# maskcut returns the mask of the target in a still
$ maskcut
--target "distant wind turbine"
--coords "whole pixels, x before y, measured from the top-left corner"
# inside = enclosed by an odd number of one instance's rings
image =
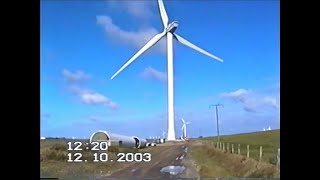
[[[162,135],[164,139],[165,137],[166,132],[164,131],[162,131]]]
[[[270,125],[267,130],[271,130],[271,129]]]
[[[186,125],[191,123],[192,122],[187,122],[182,118],[181,118],[183,125],[182,126],[183,134],[183,138],[187,138],[187,126]]]
[[[217,57],[198,47],[177,34],[173,32],[175,32],[178,27],[179,23],[175,21],[169,23],[169,19],[167,14],[162,0],[158,0],[158,4],[163,25],[163,32],[156,35],[151,39],[135,54],[110,78],[112,79],[120,73],[124,69],[128,66],[141,55],[149,49],[159,41],[165,36],[167,37],[167,81],[168,103],[168,123],[167,140],[175,140],[174,119],[174,94],[173,71],[173,38],[184,45],[221,62],[223,62],[223,60]],[[196,30],[201,30],[201,26],[195,26]]]

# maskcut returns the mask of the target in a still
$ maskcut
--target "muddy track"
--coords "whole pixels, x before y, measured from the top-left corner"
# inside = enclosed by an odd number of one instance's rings
[[[104,178],[105,180],[117,178],[126,178],[133,179],[146,178],[159,179],[166,178],[175,179],[181,175],[185,175],[186,172],[190,173],[191,172],[195,172],[193,165],[188,158],[188,153],[184,150],[189,146],[185,143],[177,143],[177,144],[162,146],[152,147],[149,152],[150,152],[152,156],[152,160],[149,162],[138,162],[132,163],[124,168]],[[185,171],[181,174],[175,175],[171,175],[168,173],[161,173],[160,170],[167,166],[185,166]]]

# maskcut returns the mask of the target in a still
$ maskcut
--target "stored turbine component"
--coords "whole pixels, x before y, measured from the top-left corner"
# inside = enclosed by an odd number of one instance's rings
[[[91,135],[90,139],[90,143],[96,141],[106,141],[110,142],[107,144],[110,146],[116,146],[128,148],[142,148],[146,147],[146,145],[147,141],[145,139],[141,139],[135,136],[131,137],[131,136],[120,135],[118,134],[112,133],[105,131],[99,130]]]
[[[176,140],[175,134],[174,113],[174,91],[173,80],[174,82],[173,73],[173,39],[177,40],[178,42],[201,53],[219,61],[223,63],[223,60],[213,55],[193,44],[177,34],[176,33],[179,23],[175,21],[169,23],[169,19],[167,14],[162,0],[158,0],[158,4],[163,25],[163,30],[161,33],[157,34],[153,37],[137,52],[118,70],[112,75],[111,80],[140,56],[153,46],[164,37],[167,36],[167,74],[168,100],[168,123],[167,140]]]
[[[94,141],[94,142],[101,141],[109,141],[110,139],[109,135],[106,131],[102,131],[100,130],[94,133],[90,136],[90,143]]]
[[[160,138],[160,143],[165,143],[165,139],[163,137],[161,140]]]
[[[147,139],[147,142],[150,143],[157,143],[158,141],[158,139]]]
[[[147,140],[145,139],[141,139],[135,136],[131,137],[136,141],[136,144],[137,148],[141,148],[146,147]]]

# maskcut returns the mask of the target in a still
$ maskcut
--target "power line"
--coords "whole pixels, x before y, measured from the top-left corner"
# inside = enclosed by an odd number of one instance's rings
[[[210,108],[213,106],[215,106],[216,114],[216,118],[217,128],[217,132],[218,142],[220,142],[220,138],[219,127],[219,121],[218,110],[218,106],[222,106],[223,108],[223,105],[219,103],[214,105],[209,105],[209,109]]]

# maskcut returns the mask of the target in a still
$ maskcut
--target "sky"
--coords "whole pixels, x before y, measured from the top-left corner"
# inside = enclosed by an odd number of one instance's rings
[[[145,138],[152,136],[162,136],[167,130],[167,83],[166,38],[164,38],[114,78],[110,79],[113,74],[146,43],[156,34],[162,32],[163,28],[156,0],[122,1],[41,1],[40,29],[40,80],[40,108],[41,136],[50,137],[66,137],[87,138],[95,131],[102,130],[125,135],[134,135]],[[208,106],[219,103],[224,105],[218,109],[220,134],[230,134],[259,131],[265,128],[280,129],[280,1],[217,1],[213,0],[185,1],[175,1],[163,0],[170,22],[178,20],[179,26],[175,32],[189,41],[224,60],[220,62],[206,56],[175,41],[174,46],[174,91],[175,125],[176,136],[181,137],[182,118],[190,122],[187,127],[187,137],[216,136],[216,109]]]

